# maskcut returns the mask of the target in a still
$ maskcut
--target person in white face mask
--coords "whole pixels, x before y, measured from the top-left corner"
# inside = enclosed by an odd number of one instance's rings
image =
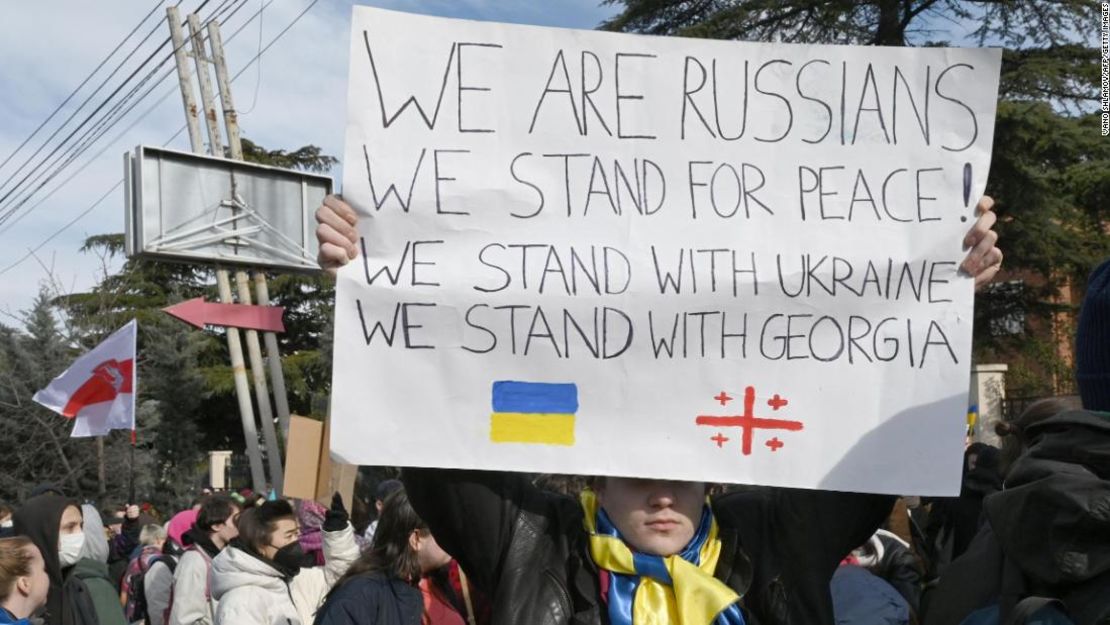
[[[127,625],[118,595],[109,579],[106,565],[102,562],[82,556],[86,540],[81,509],[77,502],[55,494],[46,494],[29,499],[13,516],[15,533],[30,539],[39,549],[43,556],[50,581],[50,590],[42,618],[45,625]]]

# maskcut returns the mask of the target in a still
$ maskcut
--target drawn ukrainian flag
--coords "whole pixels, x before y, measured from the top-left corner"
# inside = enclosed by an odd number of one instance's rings
[[[509,381],[494,381],[492,388],[492,406],[490,440],[496,443],[522,443],[573,446],[574,442],[575,415],[578,409],[578,393],[576,384]]]

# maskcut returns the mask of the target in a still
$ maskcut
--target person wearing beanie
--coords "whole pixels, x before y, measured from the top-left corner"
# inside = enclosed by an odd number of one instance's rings
[[[1085,298],[1081,308],[1076,337],[1076,375],[1078,387],[1084,408],[1093,411],[1110,412],[1110,258],[1095,268],[1089,278]]]

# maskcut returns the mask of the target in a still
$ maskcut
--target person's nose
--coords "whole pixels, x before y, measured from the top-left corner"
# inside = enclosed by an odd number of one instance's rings
[[[648,503],[650,507],[657,509],[663,509],[672,507],[676,500],[674,488],[668,481],[651,481],[648,499]]]

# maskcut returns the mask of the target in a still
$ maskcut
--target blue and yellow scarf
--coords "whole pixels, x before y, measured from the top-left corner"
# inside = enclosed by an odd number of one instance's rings
[[[587,490],[581,494],[585,527],[588,533],[592,559],[598,566],[611,574],[608,604],[611,625],[745,625],[738,603],[739,597],[731,588],[713,576],[721,549],[717,525],[708,505],[704,507],[696,534],[689,544],[678,554],[666,557],[657,556],[631,551],[603,509],[599,508],[594,492]]]

